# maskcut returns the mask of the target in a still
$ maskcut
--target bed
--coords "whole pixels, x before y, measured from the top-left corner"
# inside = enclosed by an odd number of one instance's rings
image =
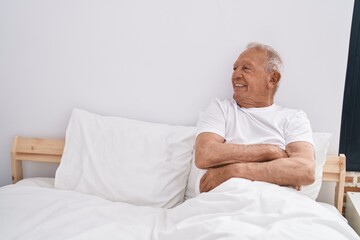
[[[345,175],[345,155],[327,156],[321,169],[321,180],[336,182],[334,206],[319,203],[293,189],[268,183],[232,178],[208,193],[191,194],[193,183],[197,181],[193,176],[194,163],[190,160],[184,166],[176,162],[192,155],[193,137],[193,128],[165,126],[96,115],[78,110],[73,113],[67,130],[66,139],[49,139],[15,136],[11,151],[13,184],[0,188],[0,239],[178,239],[351,239],[360,239],[342,216]],[[166,147],[160,152],[172,157],[171,166],[163,166],[163,162],[156,162],[156,173],[152,167],[143,170],[136,161],[123,163],[98,164],[96,156],[103,156],[102,161],[114,152],[120,156],[140,156],[144,153],[157,156],[151,145],[163,140],[159,135],[166,139]],[[50,162],[60,164],[55,178],[39,178],[23,179],[22,161]],[[122,189],[117,192],[112,189],[108,191],[105,184],[108,180],[116,183],[110,187],[121,185]],[[130,147],[130,151],[126,152],[123,146],[128,144],[151,144],[139,149]],[[135,166],[140,179],[147,177],[145,182],[133,177],[134,173],[128,171]],[[174,165],[179,169],[184,169],[185,175],[174,175]],[[122,129],[120,136],[114,136],[114,129]],[[176,141],[176,149],[169,155],[168,149],[173,147]],[[140,133],[146,131],[146,137],[143,142]],[[74,165],[78,158],[86,159],[86,165],[83,160]],[[153,159],[145,158],[145,166]],[[110,164],[110,169],[99,171]],[[142,191],[137,191],[134,187],[138,186]],[[94,145],[102,151],[94,150]],[[149,135],[157,136],[149,139]],[[104,139],[109,139],[102,145]],[[108,147],[115,142],[114,147]]]

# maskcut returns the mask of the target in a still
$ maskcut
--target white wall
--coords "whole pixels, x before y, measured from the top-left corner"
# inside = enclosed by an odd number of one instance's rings
[[[337,154],[338,149],[343,92],[353,5],[353,1],[328,0],[254,0],[250,1],[238,0],[181,0],[176,1],[160,0],[92,0],[0,0],[0,186],[11,182],[11,173],[9,152],[12,136],[17,135],[63,138],[71,109],[76,107],[108,115],[116,115],[150,121],[187,125],[195,125],[199,111],[205,108],[213,97],[231,97],[230,79],[233,62],[249,41],[257,41],[270,44],[282,54],[285,64],[285,70],[276,103],[306,111],[315,131],[325,131],[334,133],[330,149],[330,154]],[[32,165],[25,164],[25,176],[33,176],[39,173]],[[53,176],[56,166],[40,167],[46,176]]]

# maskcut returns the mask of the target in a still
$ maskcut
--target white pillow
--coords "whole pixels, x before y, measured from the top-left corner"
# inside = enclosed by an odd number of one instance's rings
[[[145,122],[116,117],[109,117],[103,116],[76,109],[72,113],[67,130],[64,150],[60,165],[56,172],[55,183],[55,188],[67,190],[73,190],[102,197],[114,201],[119,201],[137,205],[171,208],[183,202],[185,189],[191,161],[195,135],[195,127],[175,126]]]
[[[315,179],[314,183],[307,186],[303,186],[300,192],[301,193],[315,200],[318,196],[322,183],[322,179],[323,169],[326,159],[329,145],[332,135],[333,134],[329,133],[314,132],[313,135],[314,146],[316,163],[315,168]]]
[[[199,192],[199,183],[197,183],[197,179],[200,178],[200,173],[202,177],[204,170],[197,168],[195,164],[195,153],[191,162],[190,172],[188,177],[186,189],[185,194],[185,198],[183,199],[187,200],[196,196]]]
[[[327,152],[330,141],[332,134],[328,133],[314,132],[313,135],[314,146],[316,162],[315,171],[315,182],[312,184],[307,186],[303,186],[300,192],[301,193],[315,200],[319,193],[322,183],[322,179],[323,167],[326,160]],[[191,168],[188,180],[185,196],[185,200],[189,199],[196,196],[199,192],[199,183],[200,177],[204,174],[204,170],[197,168],[194,163],[194,159],[191,163]]]

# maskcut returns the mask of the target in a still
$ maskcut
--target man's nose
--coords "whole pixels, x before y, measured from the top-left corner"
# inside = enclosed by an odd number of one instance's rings
[[[243,76],[241,71],[235,70],[233,73],[233,77],[236,81],[236,79],[241,79]]]

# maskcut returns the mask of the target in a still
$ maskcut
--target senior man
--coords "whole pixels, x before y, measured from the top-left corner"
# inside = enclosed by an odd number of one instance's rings
[[[207,192],[229,179],[235,177],[258,181],[264,181],[284,186],[289,186],[299,190],[301,186],[308,185],[314,182],[314,175],[315,169],[313,144],[311,127],[306,115],[303,111],[282,107],[274,103],[274,97],[280,82],[281,75],[282,61],[279,55],[272,47],[257,43],[250,43],[237,59],[233,66],[232,83],[234,93],[232,99],[214,100],[201,117],[198,124],[198,132],[195,147],[195,163],[198,168],[207,170],[200,180],[200,192]]]

